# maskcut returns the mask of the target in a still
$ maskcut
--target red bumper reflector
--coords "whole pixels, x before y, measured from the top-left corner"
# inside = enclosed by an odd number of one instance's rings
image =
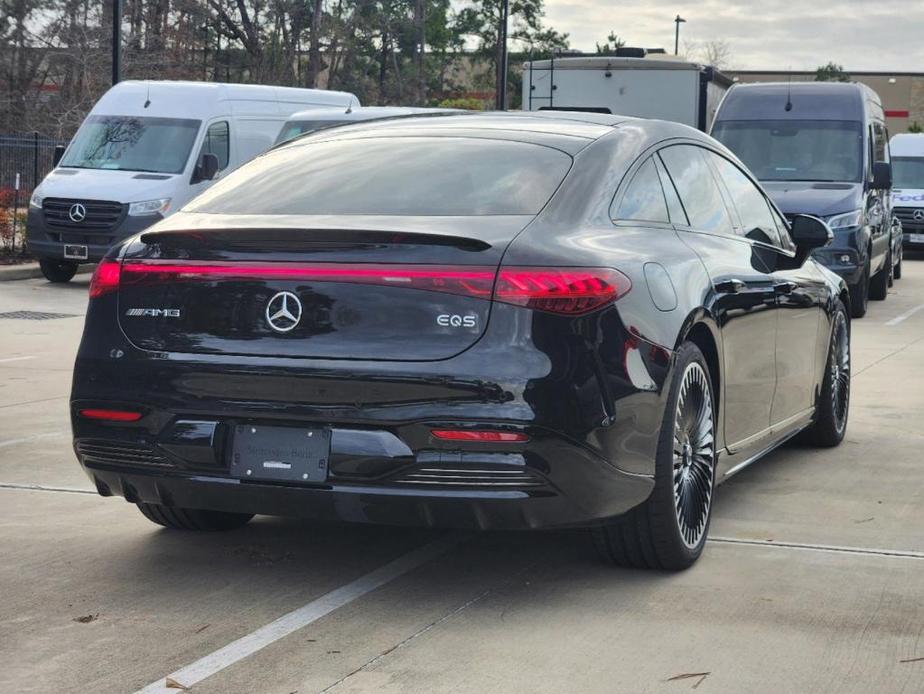
[[[529,440],[528,435],[516,432],[481,430],[432,430],[431,433],[434,437],[441,440],[460,441],[483,442],[525,442]]]
[[[92,276],[90,284],[89,293],[90,298],[96,298],[110,292],[116,291],[119,287],[121,267],[119,261],[104,259],[97,266]]]
[[[84,418],[109,421],[128,422],[137,421],[142,418],[142,413],[131,411],[100,409],[80,409],[78,414]]]

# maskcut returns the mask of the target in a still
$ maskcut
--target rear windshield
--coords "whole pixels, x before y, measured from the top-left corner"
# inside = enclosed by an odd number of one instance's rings
[[[861,180],[863,161],[863,139],[860,123],[851,121],[769,120],[765,121],[723,121],[715,124],[712,135],[736,154],[761,181],[834,181],[857,182]]]
[[[538,214],[568,172],[572,158],[558,149],[532,144],[486,139],[447,137],[394,137],[344,140],[290,145],[270,152],[244,166],[188,204],[185,211],[204,213],[282,215],[352,214],[449,216]]]
[[[891,162],[893,174],[893,188],[899,188],[920,189],[924,188],[924,158],[912,157],[892,157]]]

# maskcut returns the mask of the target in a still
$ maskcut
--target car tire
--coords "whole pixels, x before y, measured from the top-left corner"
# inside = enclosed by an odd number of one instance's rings
[[[894,267],[893,276],[895,280],[901,279],[902,271],[903,253],[901,253],[898,261]]]
[[[802,438],[808,443],[820,447],[833,447],[839,445],[844,438],[849,413],[850,391],[850,324],[845,307],[839,301],[835,313],[824,378],[817,398],[815,420]]]
[[[56,283],[65,283],[70,281],[76,274],[78,267],[77,263],[46,258],[39,260],[40,269],[43,275],[49,282]]]
[[[626,514],[591,529],[595,546],[602,559],[619,566],[667,570],[683,570],[692,565],[701,555],[708,534],[715,483],[715,447],[716,407],[708,365],[701,351],[693,343],[684,343],[678,351],[658,441],[655,465],[655,487],[647,500]]]
[[[867,262],[861,277],[857,283],[849,288],[851,311],[852,318],[861,318],[866,314],[868,305],[869,295],[869,263]]]
[[[872,279],[870,283],[869,295],[871,299],[879,301],[887,299],[889,282],[892,269],[892,260],[890,251],[883,267]]]
[[[206,510],[175,508],[157,504],[141,502],[136,505],[145,517],[157,524],[171,529],[197,531],[225,531],[240,528],[250,521],[254,515]]]

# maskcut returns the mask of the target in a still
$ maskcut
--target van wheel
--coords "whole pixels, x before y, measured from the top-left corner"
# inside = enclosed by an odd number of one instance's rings
[[[818,395],[814,422],[801,438],[808,443],[820,447],[833,447],[840,444],[845,435],[849,411],[851,377],[850,379],[850,327],[846,310],[839,301],[834,318],[825,374],[821,390]]]
[[[853,318],[861,318],[866,314],[867,310],[869,295],[869,263],[867,262],[860,280],[854,285],[849,287],[851,314]]]
[[[886,258],[886,262],[882,269],[873,277],[870,283],[869,296],[873,299],[879,301],[887,299],[889,281],[891,274],[892,263],[891,250]]]
[[[225,531],[243,527],[254,515],[204,510],[179,508],[149,503],[137,503],[138,508],[145,517],[157,524],[171,529],[201,531]]]
[[[667,404],[663,417],[656,456],[654,489],[646,501],[623,516],[607,521],[591,530],[596,548],[604,560],[621,566],[682,571],[692,565],[703,551],[710,524],[715,473],[715,406],[708,366],[701,351],[693,343],[684,343],[678,351]]]
[[[77,272],[78,264],[73,262],[50,259],[39,259],[40,269],[45,278],[52,283],[65,283],[71,280]]]

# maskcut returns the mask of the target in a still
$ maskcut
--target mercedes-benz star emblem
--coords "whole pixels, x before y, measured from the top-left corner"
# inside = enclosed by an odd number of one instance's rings
[[[914,211],[913,215],[913,219],[916,221],[924,221],[924,209],[919,209]]]
[[[278,332],[289,332],[297,326],[302,314],[302,304],[294,292],[282,291],[274,295],[267,304],[265,313],[267,322],[272,329]]]
[[[80,203],[74,203],[69,209],[68,215],[71,221],[78,223],[82,222],[86,217],[86,208]]]

